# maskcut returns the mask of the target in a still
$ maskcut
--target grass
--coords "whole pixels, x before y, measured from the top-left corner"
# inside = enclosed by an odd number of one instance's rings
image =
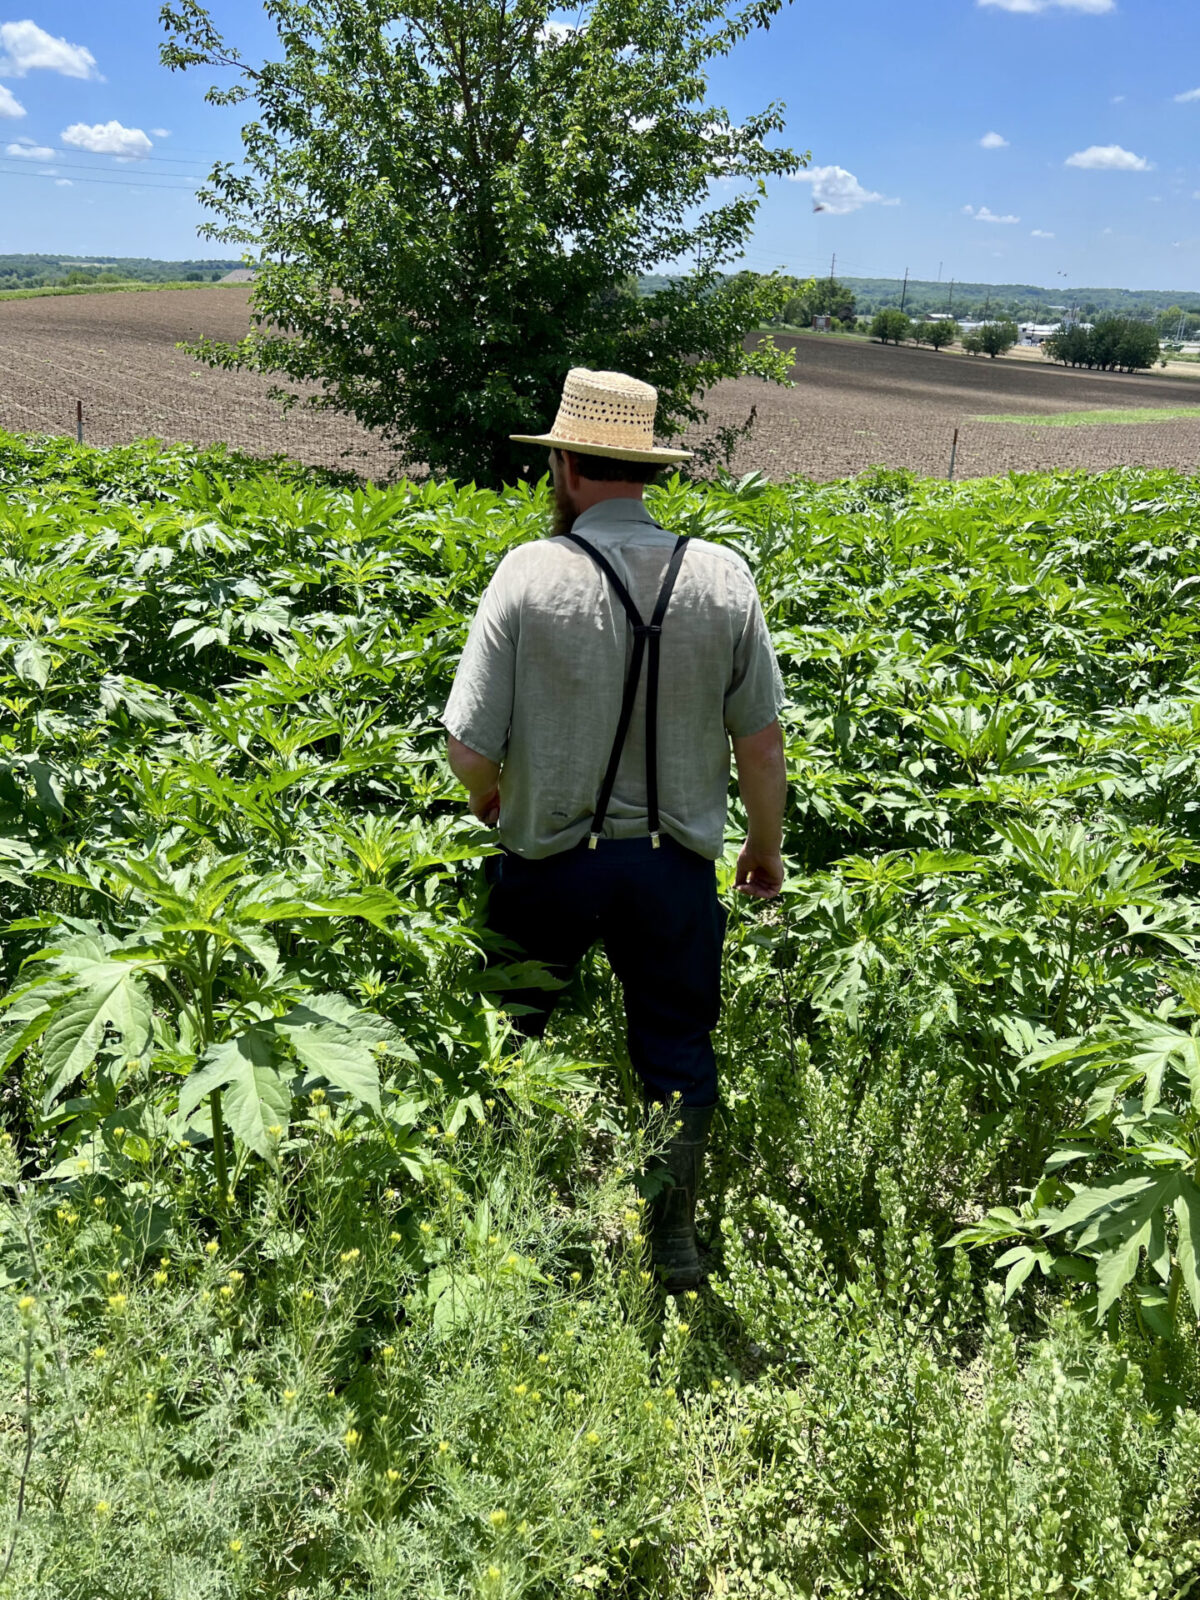
[[[972,416],[971,421],[1039,426],[1089,426],[1113,424],[1137,424],[1200,417],[1200,406],[1116,408],[1072,411],[1052,414],[989,414]]]
[[[10,290],[0,290],[0,300],[19,300],[42,297],[78,295],[98,293],[131,292],[166,290],[190,290],[222,286],[219,281],[179,281],[150,282],[136,281],[79,285],[62,285]]]

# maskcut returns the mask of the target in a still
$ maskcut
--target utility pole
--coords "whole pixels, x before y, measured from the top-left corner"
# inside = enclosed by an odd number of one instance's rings
[[[834,253],[831,258],[830,279],[830,283],[833,283],[835,274],[836,258],[836,253]]]
[[[937,278],[937,282],[940,284],[943,266],[943,262],[939,260],[939,265]]]
[[[904,280],[902,290],[902,294],[900,306],[900,310],[903,311],[905,306],[906,300],[907,286],[909,270],[906,265],[904,276]]]
[[[953,315],[953,304],[955,281],[953,277],[950,283],[949,298],[949,311],[951,318]]]

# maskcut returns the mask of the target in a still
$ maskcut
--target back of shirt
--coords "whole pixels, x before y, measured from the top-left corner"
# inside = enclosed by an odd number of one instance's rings
[[[590,556],[564,538],[521,545],[502,560],[476,612],[442,722],[467,747],[502,764],[499,833],[505,847],[530,859],[572,848],[588,833],[617,728],[633,635],[620,601]],[[739,555],[706,541],[690,540],[662,627],[658,712],[658,784],[661,827],[685,847],[714,860],[722,852],[729,776],[729,739],[757,732],[774,720],[784,701],[783,685],[752,578]],[[640,501],[613,498],[580,515],[574,529],[610,561],[645,619],[649,621],[676,537],[656,525]],[[609,839],[644,835],[648,828],[645,752],[646,671],[645,665],[603,830]]]

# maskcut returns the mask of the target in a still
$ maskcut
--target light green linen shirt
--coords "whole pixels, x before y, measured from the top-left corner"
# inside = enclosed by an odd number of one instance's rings
[[[587,554],[561,536],[518,546],[502,559],[477,609],[441,722],[464,745],[501,765],[499,837],[504,847],[534,860],[571,848],[588,833],[615,735],[634,635],[612,586]],[[750,569],[738,554],[705,540],[690,540],[662,627],[658,715],[659,806],[661,827],[687,848],[713,860],[722,854],[730,768],[730,739],[759,732],[776,718],[786,697]],[[656,524],[640,500],[613,498],[579,515],[574,529],[607,556],[647,622],[650,617],[676,536]],[[602,836],[625,839],[648,832],[645,750],[646,663]]]

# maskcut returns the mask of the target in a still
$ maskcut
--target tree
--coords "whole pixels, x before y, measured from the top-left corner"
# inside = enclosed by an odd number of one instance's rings
[[[1017,342],[1020,334],[1016,324],[1010,321],[985,322],[977,331],[979,350],[994,359],[998,356],[1006,354]]]
[[[1090,330],[1077,324],[1069,325],[1064,324],[1044,341],[1042,347],[1043,354],[1050,359],[1074,366],[1092,366]]]
[[[887,308],[876,313],[870,325],[870,336],[885,343],[890,341],[897,344],[912,337],[912,323],[905,313],[895,308]]]
[[[565,370],[575,364],[629,371],[659,387],[659,431],[669,439],[706,418],[702,395],[720,379],[746,373],[785,382],[790,358],[767,340],[747,343],[749,331],[779,316],[787,294],[779,279],[721,270],[742,255],[768,178],[793,173],[807,158],[767,144],[785,125],[780,103],[735,123],[704,98],[707,64],[772,19],[785,0],[746,0],[733,12],[720,0],[588,0],[571,25],[552,20],[549,0],[267,0],[282,53],[255,67],[224,41],[200,0],[169,0],[159,14],[169,36],[160,54],[168,68],[232,68],[233,83],[207,92],[213,104],[251,103],[242,164],[216,163],[199,198],[214,214],[204,235],[240,244],[256,265],[250,335],[237,346],[201,341],[196,351],[212,364],[277,374],[285,394],[316,383],[319,401],[382,431],[410,461],[495,484],[546,458],[539,449],[508,444],[509,432],[541,432],[554,418]],[[654,268],[683,258],[697,265],[646,296],[626,286]],[[731,198],[708,199],[714,179],[735,179]]]
[[[957,324],[952,319],[939,319],[915,324],[917,341],[930,344],[936,351],[954,342],[958,334]]]
[[[1154,324],[1134,318],[1111,316],[1099,319],[1091,329],[1076,325],[1061,328],[1044,343],[1043,349],[1048,357],[1069,365],[1131,372],[1152,367],[1160,354],[1160,341]]]

